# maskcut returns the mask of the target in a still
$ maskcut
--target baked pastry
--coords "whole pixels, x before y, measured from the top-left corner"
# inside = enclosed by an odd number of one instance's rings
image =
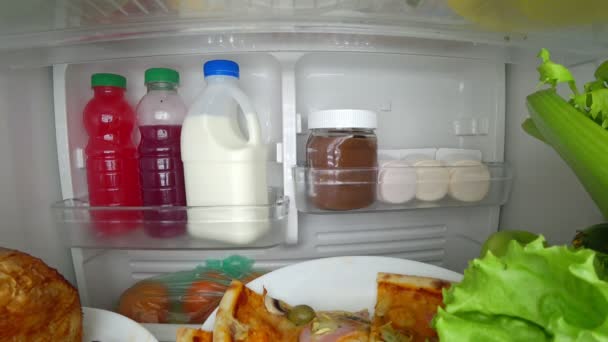
[[[56,270],[49,267],[39,259],[18,251],[12,250],[0,249],[0,341],[25,341],[29,342],[64,341],[82,341],[82,312],[77,290],[68,283]]]

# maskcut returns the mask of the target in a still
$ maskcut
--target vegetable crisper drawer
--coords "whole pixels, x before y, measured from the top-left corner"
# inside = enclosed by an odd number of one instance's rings
[[[313,213],[365,212],[464,206],[491,206],[502,205],[507,201],[510,191],[512,179],[511,169],[505,163],[475,163],[468,165],[415,166],[399,164],[395,166],[390,164],[375,168],[341,169],[315,169],[304,167],[293,168],[296,193],[296,205],[299,211]]]
[[[269,195],[269,204],[261,206],[229,206],[183,207],[174,206],[158,207],[91,207],[86,200],[70,199],[54,203],[53,208],[57,229],[69,247],[98,248],[160,249],[213,249],[243,247],[251,248],[275,246],[284,242],[289,204],[288,198],[281,195],[275,190],[270,190]]]

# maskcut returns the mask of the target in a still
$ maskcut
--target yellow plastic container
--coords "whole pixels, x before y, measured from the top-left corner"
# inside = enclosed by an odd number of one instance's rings
[[[509,32],[526,32],[532,30],[552,29],[608,22],[608,0],[447,0],[449,5],[456,13],[470,21],[486,29]]]

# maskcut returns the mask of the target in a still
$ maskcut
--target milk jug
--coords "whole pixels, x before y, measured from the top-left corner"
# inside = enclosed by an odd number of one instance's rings
[[[266,147],[262,140],[260,126],[256,112],[248,97],[238,86],[239,67],[236,62],[225,60],[212,60],[204,64],[204,75],[207,86],[189,110],[182,127],[181,142],[181,153],[184,169],[187,206],[191,207],[188,211],[188,232],[194,236],[241,244],[251,243],[269,230],[267,206],[268,202],[268,192],[266,182]],[[246,128],[244,133],[239,125],[238,116],[238,107],[242,112]]]

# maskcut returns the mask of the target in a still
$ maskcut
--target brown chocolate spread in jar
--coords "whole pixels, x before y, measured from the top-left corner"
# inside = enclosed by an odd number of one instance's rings
[[[377,140],[374,130],[376,126],[376,116],[374,112],[361,110],[330,110],[311,113],[309,117],[309,127],[311,131],[307,144],[307,163],[309,175],[309,198],[317,208],[327,210],[350,210],[364,208],[372,204],[375,200],[377,169]]]

